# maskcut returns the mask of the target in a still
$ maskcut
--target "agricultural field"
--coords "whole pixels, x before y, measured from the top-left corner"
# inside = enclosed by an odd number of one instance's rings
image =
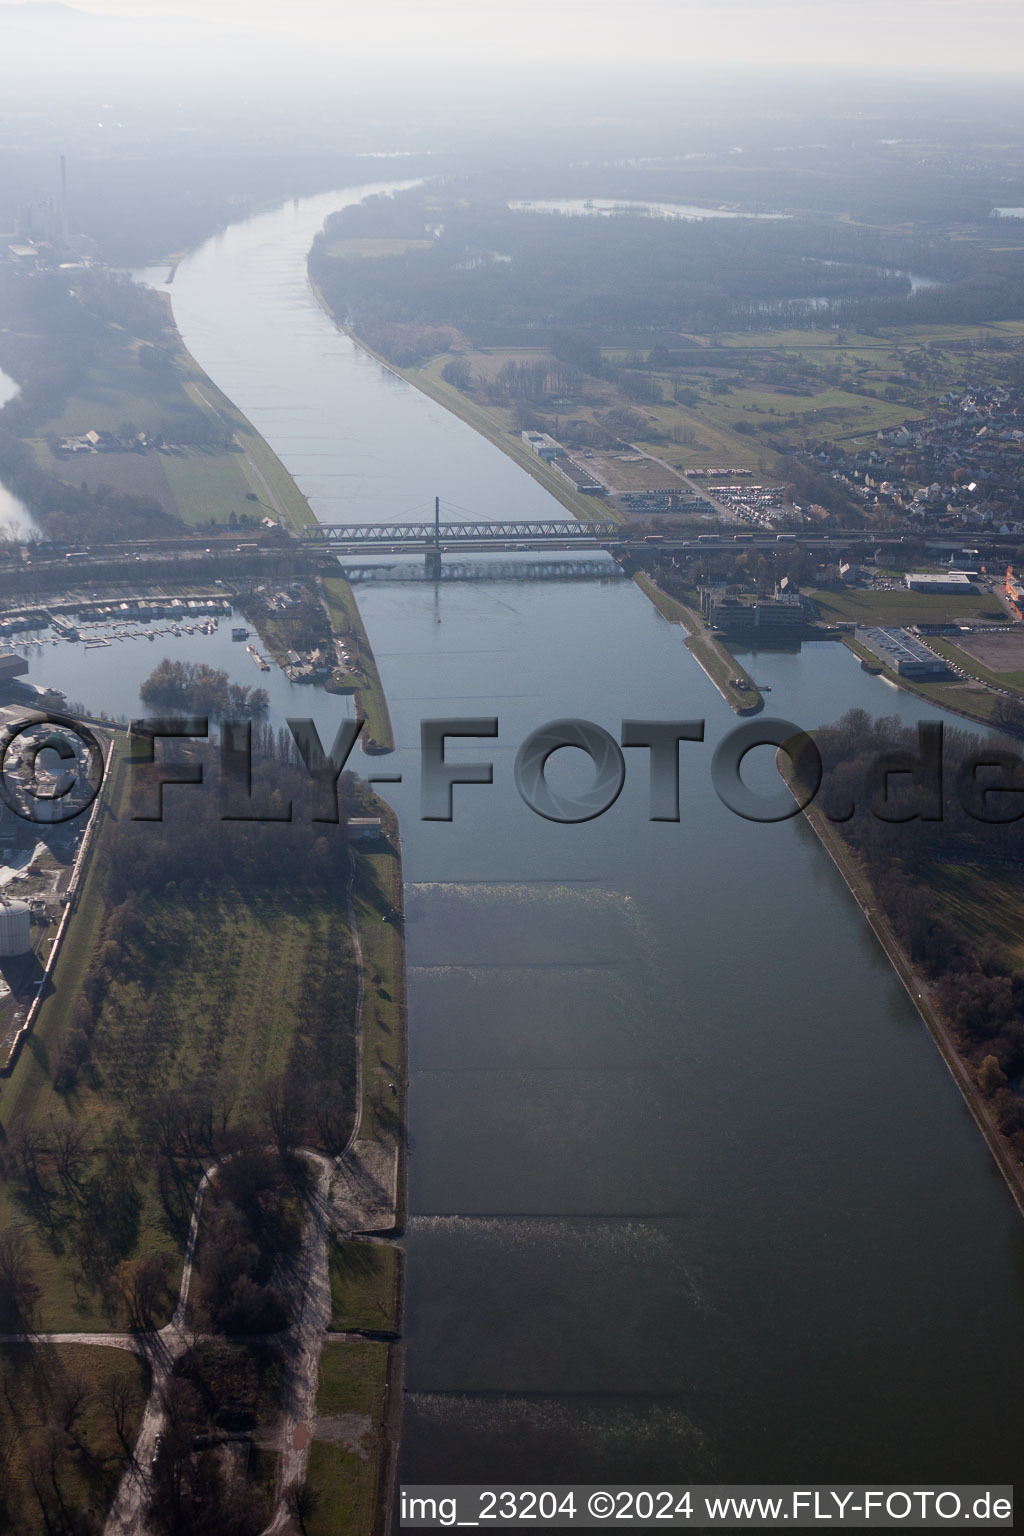
[[[153,497],[168,512],[188,524],[222,523],[237,518],[269,515],[254,499],[260,490],[240,449],[173,448],[143,453],[109,453],[77,455],[72,459],[56,455],[39,439],[31,444],[41,469],[70,484],[83,485],[93,492],[106,487],[128,494]]]
[[[678,472],[725,465],[751,470],[769,481],[781,477],[780,455],[771,444],[797,447],[811,435],[847,436],[870,435],[923,413],[924,401],[903,390],[898,400],[883,399],[863,360],[841,354],[834,345],[826,357],[811,361],[803,354],[815,349],[792,348],[792,355],[753,344],[732,349],[736,364],[717,347],[705,364],[697,347],[685,370],[663,371],[645,366],[643,378],[652,398],[633,399],[612,381],[585,376],[578,398],[559,406],[540,405],[549,431],[568,445],[583,434],[613,431]],[[548,355],[534,349],[498,348],[458,353],[469,366],[474,383],[468,392],[446,386],[441,375],[450,358],[439,355],[405,375],[434,394],[440,388],[471,404],[505,432],[518,432],[518,402],[492,399],[494,383],[504,363],[542,363]],[[643,489],[669,485],[664,468],[653,463],[628,475],[610,465],[609,486],[614,489]],[[791,362],[810,372],[795,387],[784,379]],[[876,364],[893,368],[886,343]],[[763,380],[765,371],[784,375],[777,385]],[[844,376],[859,386],[856,391],[841,387]],[[622,363],[625,358],[609,352],[608,363]],[[596,472],[605,479],[599,460]]]
[[[927,885],[939,895],[951,921],[979,947],[991,939],[1005,947],[1013,957],[1016,965],[1024,965],[1024,885],[1019,872],[1008,869],[1004,872],[962,864],[944,863],[930,866],[926,874]]]
[[[193,526],[272,517],[299,529],[313,521],[308,504],[271,450],[242,416],[211,384],[183,350],[177,354],[176,366],[158,370],[141,368],[136,358],[137,346],[127,345],[96,360],[91,377],[92,387],[66,401],[59,415],[44,423],[29,443],[41,470],[70,485],[152,497],[170,514]],[[58,450],[58,439],[97,431],[125,435],[128,427],[163,439],[164,446],[135,451],[66,454]]]
[[[621,382],[584,375],[578,396],[535,402],[547,429],[562,441],[610,428],[646,453],[681,471],[728,465],[756,472],[765,481],[779,480],[785,471],[777,449],[799,449],[808,438],[867,443],[881,430],[927,415],[939,394],[965,380],[964,343],[972,343],[971,378],[1000,382],[1008,362],[999,348],[1024,336],[1024,321],[890,331],[874,335],[844,334],[833,331],[789,331],[728,334],[702,340],[674,356],[672,369],[655,366],[657,352],[604,352],[609,371],[635,369],[643,398],[625,392]],[[472,348],[466,345],[455,355],[470,368],[471,385],[454,388],[441,377],[453,354],[443,354],[401,371],[478,426],[485,419],[502,433],[518,434],[522,402],[499,395],[498,376],[507,364],[555,364],[544,348]],[[665,469],[652,463],[635,471],[602,460],[597,448],[590,466],[613,490],[653,488],[667,484]]]
[[[68,294],[48,311],[30,306],[31,290],[9,294],[12,324],[0,331],[6,364],[23,388],[4,410],[4,423],[32,455],[7,444],[5,464],[8,480],[38,516],[64,534],[71,519],[94,533],[102,533],[110,502],[121,499],[112,520],[130,513],[140,531],[167,531],[169,515],[187,524],[255,525],[268,516],[298,530],[313,521],[311,510],[280,461],[247,420],[207,377],[182,345],[165,298],[96,269],[78,294]],[[59,493],[62,485],[75,493],[65,498]]]

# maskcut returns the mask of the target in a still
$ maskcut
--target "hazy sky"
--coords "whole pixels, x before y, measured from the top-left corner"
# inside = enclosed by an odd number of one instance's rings
[[[565,57],[567,66],[585,61],[675,63],[681,67],[708,59],[808,65],[846,70],[860,64],[873,69],[1013,71],[1024,58],[1024,0],[93,0],[77,9],[142,19],[186,17],[206,28],[239,27],[254,44],[259,34],[276,33],[283,44],[339,47],[353,53],[391,51],[452,64],[483,56],[498,60]],[[0,9],[21,4],[23,15],[25,0],[0,0]]]

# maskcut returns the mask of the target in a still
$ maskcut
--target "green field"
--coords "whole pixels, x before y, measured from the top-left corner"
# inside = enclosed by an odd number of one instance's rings
[[[308,1536],[338,1536],[372,1531],[380,1493],[383,1448],[381,1428],[384,1416],[388,1347],[382,1343],[328,1343],[321,1354],[317,1410],[318,1420],[317,1437],[309,1451],[308,1484],[317,1500],[315,1513],[306,1521]],[[324,1419],[335,1421],[329,1429],[335,1438],[326,1440]]]
[[[629,434],[637,447],[680,469],[719,464],[749,469],[771,479],[780,461],[777,453],[764,439],[768,437],[799,443],[811,432],[840,436],[874,432],[923,413],[913,393],[892,401],[834,386],[820,374],[820,367],[834,367],[842,356],[844,372],[854,373],[858,361],[881,367],[893,344],[878,341],[879,356],[867,351],[860,359],[849,347],[837,348],[834,334],[827,333],[831,352],[824,356],[816,345],[797,345],[792,338],[806,339],[807,333],[793,332],[774,343],[761,337],[729,338],[738,370],[758,375],[778,352],[815,363],[815,375],[804,393],[752,380],[733,379],[718,355],[705,362],[695,348],[692,364],[679,375],[652,373],[663,399],[639,403],[630,401],[611,384],[588,379],[573,416],[596,423],[602,411],[618,405],[639,414],[648,425]],[[428,392],[519,461],[579,516],[593,515],[593,504],[578,496],[522,446],[517,433],[511,433],[513,409],[468,396],[440,378],[448,356],[438,356],[420,367],[402,370],[405,377]],[[477,376],[490,376],[502,360],[529,361],[542,354],[530,349],[494,348],[463,354]],[[673,378],[699,397],[689,406],[673,399]],[[728,379],[728,393],[715,393],[714,380]],[[736,431],[737,424],[753,428],[754,432]]]
[[[256,494],[264,504],[257,513],[282,519],[287,526],[297,531],[314,524],[316,519],[306,499],[281,461],[248,420],[202,370],[182,346],[180,366],[186,379],[185,388],[190,398],[231,430],[240,448]]]
[[[78,391],[63,402],[60,410],[37,424],[30,443],[41,468],[67,484],[153,497],[187,524],[229,523],[232,517],[275,518],[298,530],[315,521],[309,505],[276,455],[243,415],[213,383],[179,342],[170,363],[158,368],[140,366],[140,342],[112,328],[107,342],[94,358]],[[91,430],[119,435],[125,427],[163,437],[170,449],[69,455],[52,452],[53,437],[81,436]],[[194,443],[197,422],[200,430],[215,425],[217,437],[230,439],[230,445]]]
[[[850,332],[836,333],[834,329],[814,330],[795,329],[752,333],[742,332],[723,333],[715,336],[715,345],[743,349],[767,350],[786,349],[798,351],[823,350],[872,355],[880,350],[889,351],[894,345],[915,346],[990,339],[994,337],[1015,338],[1024,336],[1024,321],[991,321],[987,322],[921,327],[893,327],[874,334]]]
[[[140,365],[140,344],[125,334],[111,329],[103,349],[95,356],[78,391],[63,402],[60,410],[38,424],[37,435],[76,436],[92,430],[118,433],[122,425],[132,424],[137,431],[161,435],[169,442],[175,441],[177,432],[186,433],[195,419],[195,408],[186,395],[177,365],[146,369]],[[66,461],[72,473],[78,456]],[[110,460],[133,455],[102,455]]]
[[[31,444],[40,468],[69,484],[82,485],[93,491],[106,487],[128,494],[154,497],[166,510],[191,525],[229,522],[233,513],[236,518],[274,515],[269,503],[263,506],[249,499],[250,492],[258,496],[263,489],[241,450],[185,449],[139,453],[110,453],[56,457],[42,440],[36,440]]]
[[[880,591],[857,589],[838,591],[822,589],[808,593],[819,608],[822,619],[830,623],[851,622],[864,626],[899,627],[921,623],[927,624],[968,622],[1005,613],[997,599],[986,594],[974,592],[968,595],[912,592],[908,590]]]

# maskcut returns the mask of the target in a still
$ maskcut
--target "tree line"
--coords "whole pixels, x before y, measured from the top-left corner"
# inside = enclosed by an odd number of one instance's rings
[[[230,682],[227,671],[204,664],[163,658],[141,685],[140,694],[146,703],[171,712],[210,718],[248,718],[264,715],[269,707],[269,695],[264,688]]]
[[[1000,898],[1011,903],[1011,918],[1024,907],[1024,760],[1004,742],[938,726],[904,727],[897,717],[871,718],[864,710],[849,710],[836,725],[813,734],[825,769],[818,804],[860,863],[895,934],[932,989],[933,996],[1018,1160],[1024,1160],[1024,962],[991,917]],[[960,900],[950,900],[950,882],[962,892]],[[811,769],[805,764],[797,773],[806,782]]]

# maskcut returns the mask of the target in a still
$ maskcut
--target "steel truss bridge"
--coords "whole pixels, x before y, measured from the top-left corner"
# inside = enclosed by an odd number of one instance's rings
[[[442,562],[438,575],[444,582],[519,581],[592,581],[625,578],[621,568],[613,562],[567,555],[559,559],[522,557],[513,560],[462,559],[451,555]],[[362,585],[377,582],[416,582],[431,578],[418,562],[373,562],[353,563],[342,558],[339,563],[340,571],[350,583]]]
[[[573,520],[522,522],[446,522],[436,521],[415,523],[327,524],[304,529],[300,538],[304,545],[356,551],[360,549],[421,550],[503,546],[507,547],[557,545],[592,548],[622,542],[623,526],[612,521],[584,522]]]

